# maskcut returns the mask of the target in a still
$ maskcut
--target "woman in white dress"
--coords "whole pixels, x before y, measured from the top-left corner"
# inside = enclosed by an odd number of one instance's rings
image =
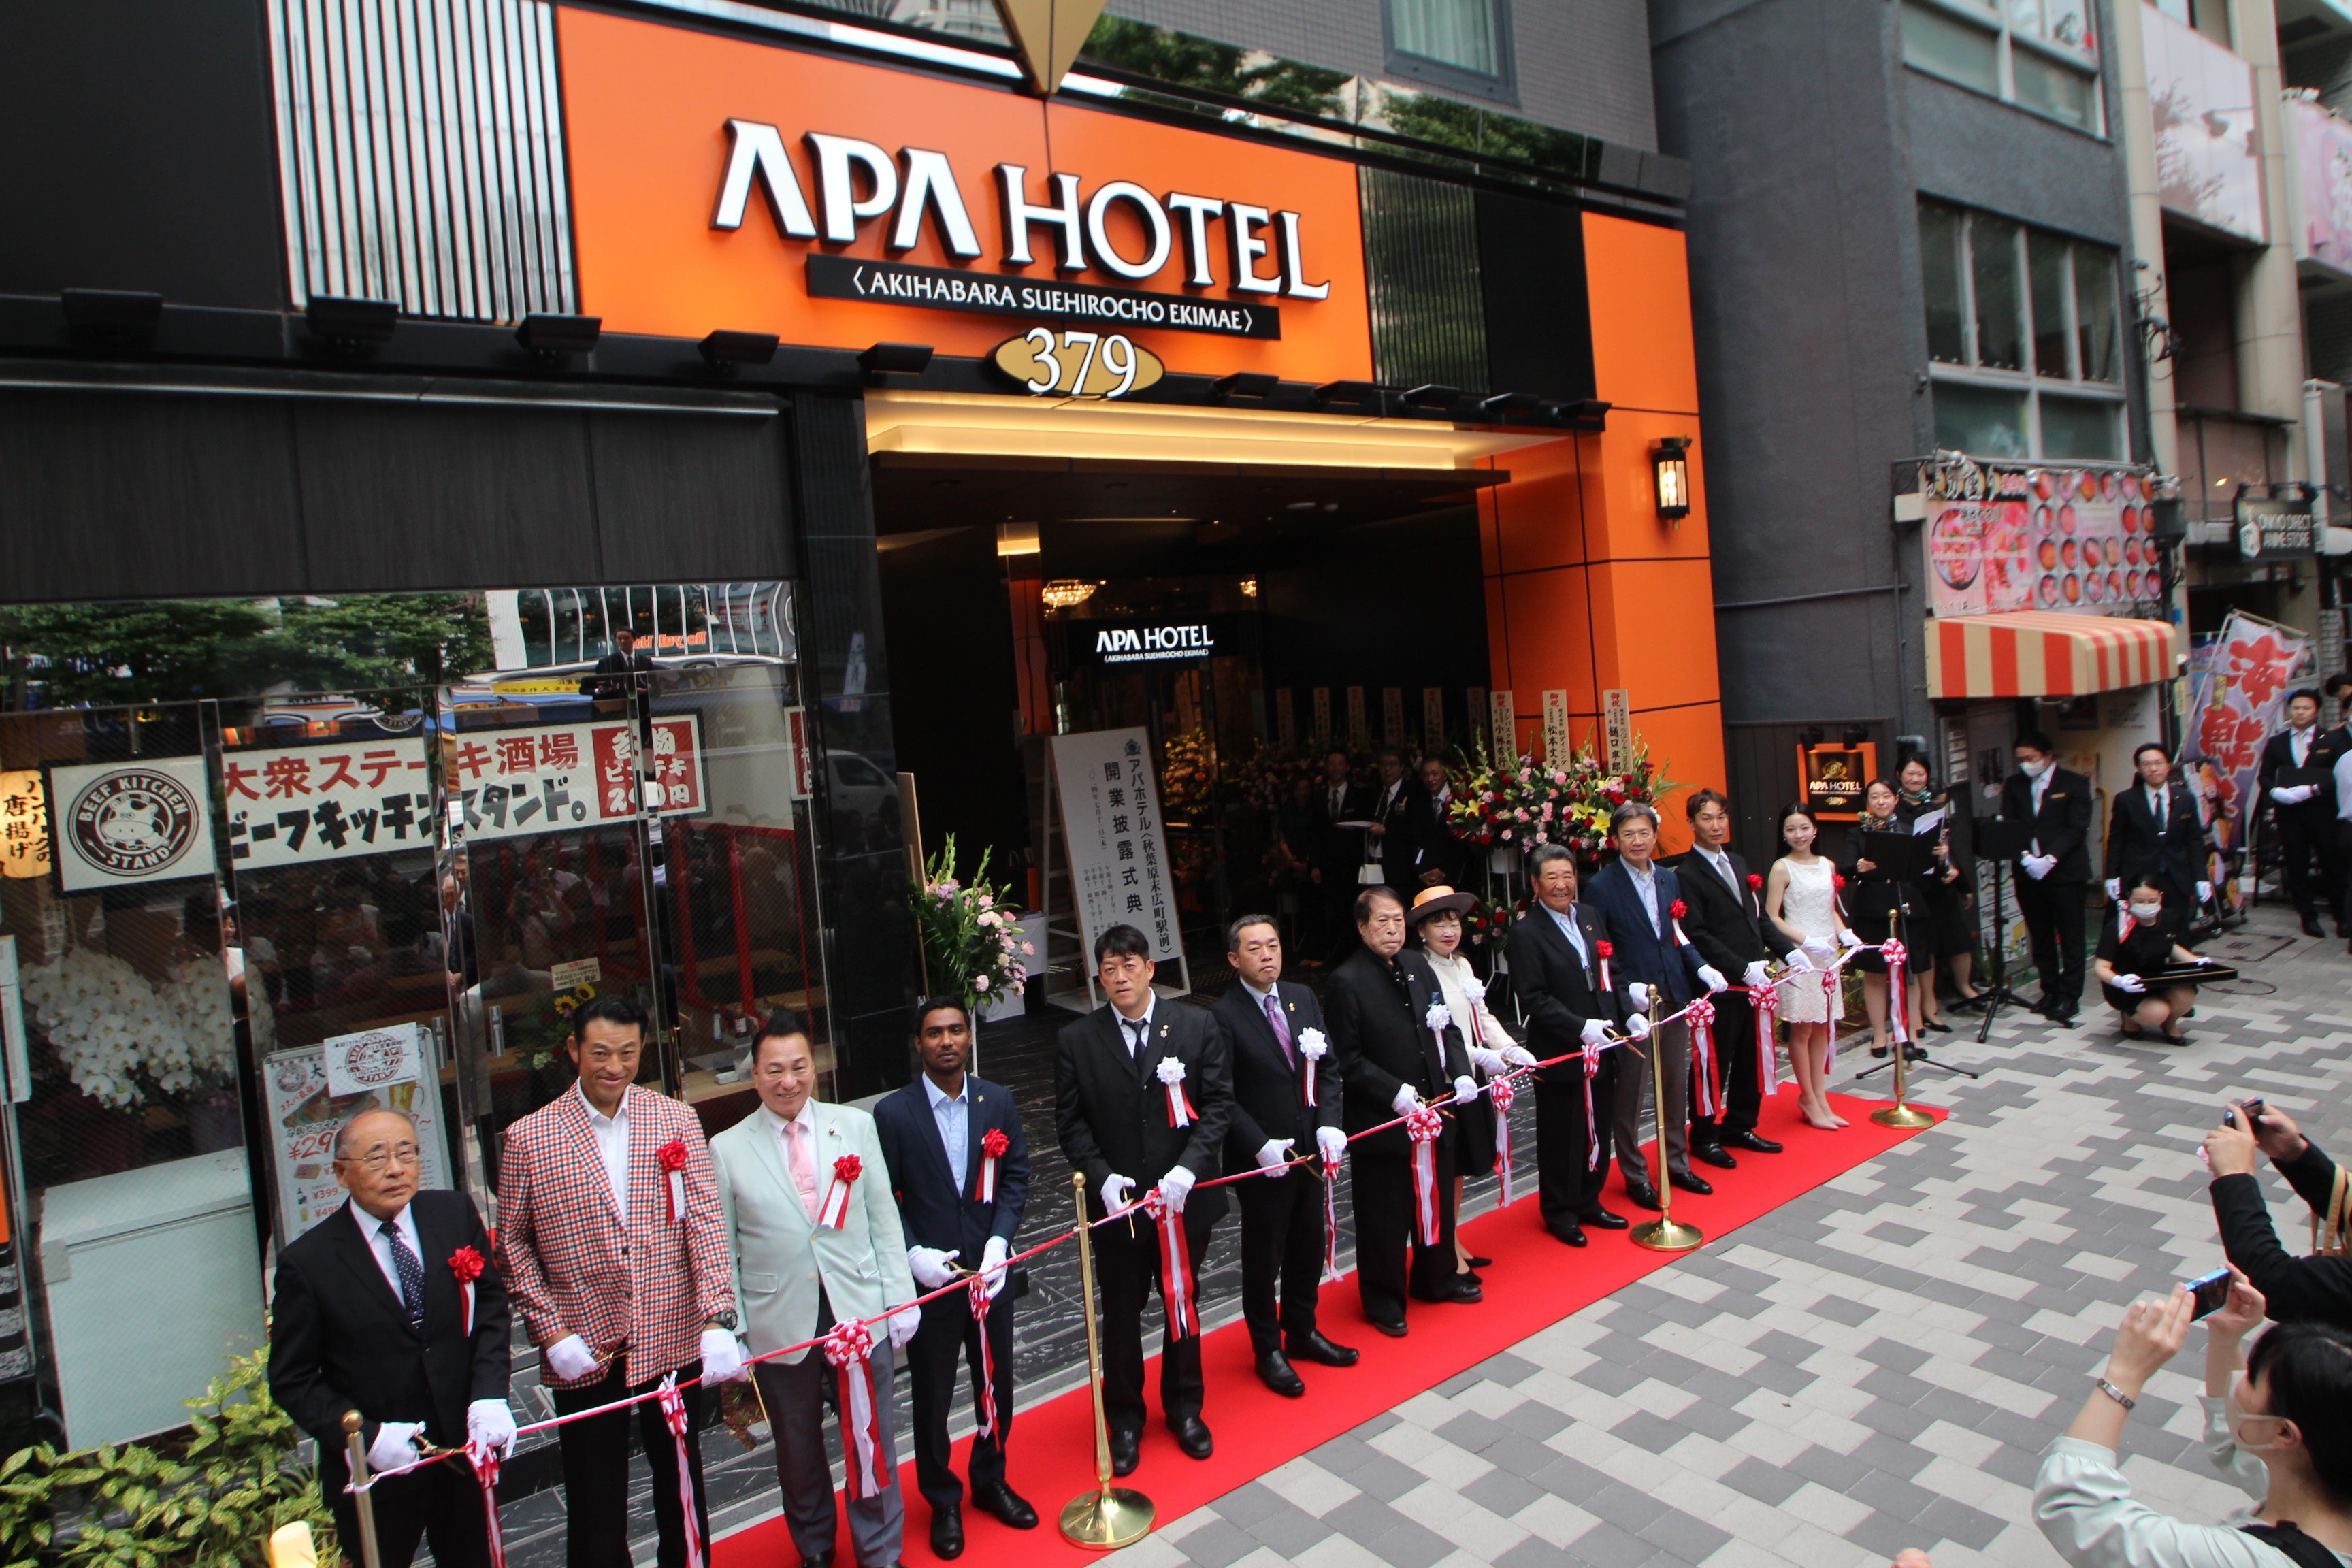
[[[1477,1077],[1482,1083],[1516,1066],[1531,1066],[1538,1059],[1520,1046],[1485,1003],[1485,985],[1460,950],[1465,934],[1464,915],[1477,903],[1475,895],[1438,885],[1418,892],[1408,918],[1423,952],[1438,980],[1442,1001],[1463,1040]],[[1468,1170],[1486,1171],[1496,1163],[1497,1144],[1491,1102],[1482,1097],[1475,1105],[1454,1108],[1464,1142],[1464,1164]],[[1488,1261],[1469,1253],[1456,1228],[1457,1273],[1472,1276]],[[1465,1175],[1455,1175],[1454,1211],[1459,1215]]]
[[[1829,861],[1813,851],[1819,827],[1809,809],[1800,803],[1784,809],[1778,828],[1789,853],[1774,862],[1766,883],[1766,914],[1801,939],[1805,953],[1817,969],[1828,973],[1841,948],[1859,942],[1849,932],[1838,906],[1834,869]],[[1780,1017],[1789,1025],[1790,1063],[1800,1087],[1799,1109],[1811,1125],[1826,1131],[1848,1125],[1831,1109],[1826,1094],[1831,1006],[1842,1005],[1842,997],[1817,974],[1801,973],[1780,987]]]

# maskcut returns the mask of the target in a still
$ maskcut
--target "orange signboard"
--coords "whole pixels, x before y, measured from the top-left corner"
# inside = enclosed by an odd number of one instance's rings
[[[982,357],[1035,323],[1127,334],[1180,373],[1266,372],[1294,380],[1369,379],[1372,374],[1356,168],[1340,159],[785,47],[568,7],[560,12],[566,130],[583,306],[613,331],[698,338],[714,330],[774,332],[786,343],[856,348],[885,341],[929,342],[942,353]]]

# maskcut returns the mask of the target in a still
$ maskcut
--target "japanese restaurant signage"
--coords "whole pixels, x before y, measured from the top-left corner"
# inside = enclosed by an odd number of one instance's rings
[[[373,741],[344,740],[320,745],[225,752],[221,760],[221,788],[232,865],[242,871],[430,846],[433,838],[432,802],[425,742],[420,736]]]
[[[198,755],[52,767],[48,775],[54,858],[62,891],[72,893],[141,882],[210,875],[215,866],[204,756]]]
[[[640,809],[640,741],[635,725],[626,720],[457,733],[446,741],[445,773],[447,789],[463,806],[466,835],[477,840],[600,826],[634,819]],[[698,719],[690,714],[656,719],[652,724],[651,789],[658,797],[646,801],[658,816],[697,816],[706,808]]]
[[[1956,462],[1928,469],[1925,478],[1931,609],[1938,616],[2040,610],[2128,615],[2162,599],[2161,552],[2153,536],[2154,484],[2147,474],[2117,469],[2003,468]]]

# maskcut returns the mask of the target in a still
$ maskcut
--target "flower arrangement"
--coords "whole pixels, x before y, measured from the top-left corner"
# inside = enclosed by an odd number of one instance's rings
[[[1271,815],[1287,807],[1298,778],[1320,776],[1320,762],[1302,752],[1284,751],[1271,742],[1260,739],[1248,752],[1224,760],[1224,780],[1248,806]]]
[[[954,877],[956,842],[950,834],[939,855],[925,866],[923,880],[909,885],[910,908],[929,968],[930,987],[935,994],[956,996],[970,1012],[996,997],[1022,995],[1025,988],[1025,958],[1035,954],[1034,942],[1020,940],[1017,926],[1019,910],[1009,887],[993,886],[987,880],[988,854],[984,852],[968,887]]]
[[[50,1042],[77,1088],[110,1109],[134,1112],[155,1094],[187,1091],[225,1078],[234,1047],[232,1037],[199,1028],[194,1036],[183,1024],[186,1016],[131,965],[120,958],[87,948],[74,948],[54,962],[27,968],[23,976],[24,995],[35,1010],[35,1022]]]
[[[1215,745],[1205,729],[1197,728],[1170,734],[1162,743],[1160,784],[1162,813],[1192,812],[1213,805],[1216,784],[1217,760]]]
[[[1472,946],[1489,946],[1493,953],[1501,953],[1509,941],[1511,924],[1527,911],[1527,900],[1521,900],[1517,911],[1493,904],[1482,898],[1464,915],[1465,938]]]
[[[1559,842],[1584,855],[1597,854],[1607,839],[1611,813],[1629,800],[1652,804],[1677,786],[1661,774],[1643,742],[1636,741],[1629,767],[1611,772],[1588,747],[1556,765],[1524,755],[1496,763],[1481,744],[1467,767],[1455,775],[1448,822],[1465,841],[1487,847],[1528,847]]]

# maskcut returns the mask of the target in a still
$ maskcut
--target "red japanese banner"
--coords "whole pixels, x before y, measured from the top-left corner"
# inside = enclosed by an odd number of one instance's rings
[[[432,804],[424,739],[408,737],[224,751],[217,772],[233,867],[240,871],[430,846],[434,840]]]
[[[2242,841],[2242,824],[2252,800],[2262,745],[2279,728],[2285,699],[2309,638],[2303,633],[2233,609],[2213,645],[2199,651],[2199,665],[2192,701],[2193,740],[2183,765],[2202,808],[2212,813],[2216,842],[2225,847]]]
[[[657,719],[652,723],[651,756],[640,758],[640,733],[630,721],[612,721],[455,734],[445,741],[444,785],[464,806],[467,836],[475,841],[627,821],[639,814],[640,773],[649,773],[659,795],[658,816],[695,816],[707,809],[698,719],[688,714]]]

